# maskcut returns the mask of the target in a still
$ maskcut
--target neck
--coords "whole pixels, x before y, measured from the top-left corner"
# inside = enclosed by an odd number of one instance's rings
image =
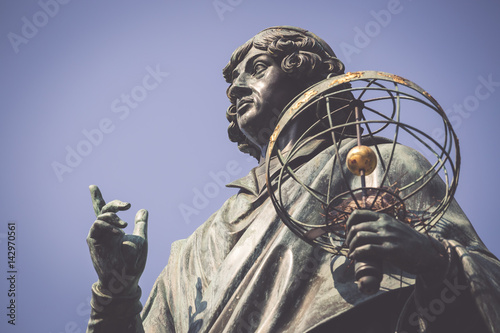
[[[297,120],[287,127],[286,131],[281,133],[275,145],[276,148],[283,152],[290,150],[297,142],[303,133],[307,130],[310,125],[308,122]],[[260,153],[259,165],[265,162],[268,145],[270,143],[266,142],[265,144],[260,145],[261,155]]]

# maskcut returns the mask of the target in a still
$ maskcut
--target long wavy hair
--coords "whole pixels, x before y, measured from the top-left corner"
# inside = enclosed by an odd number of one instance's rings
[[[252,47],[265,51],[277,62],[281,64],[281,69],[291,77],[304,81],[304,89],[324,79],[330,74],[339,75],[344,73],[344,65],[335,55],[329,46],[318,37],[300,28],[288,27],[276,27],[264,30],[245,43],[234,51],[229,62],[223,70],[223,75],[227,83],[232,83],[232,72],[245,57]],[[230,140],[237,143],[239,150],[259,159],[261,150],[249,140],[241,131],[236,120],[236,99],[229,95],[231,84],[227,91],[231,104],[227,110],[226,117],[230,124],[228,128],[228,135]]]

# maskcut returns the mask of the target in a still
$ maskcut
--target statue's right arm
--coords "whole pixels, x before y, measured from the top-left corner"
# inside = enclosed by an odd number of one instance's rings
[[[140,315],[142,307],[140,302],[141,290],[138,283],[145,266],[147,254],[147,226],[148,212],[143,209],[138,211],[135,218],[135,226],[132,234],[127,234],[122,230],[128,225],[118,217],[116,213],[130,208],[130,204],[117,200],[105,203],[97,186],[91,185],[90,190],[95,213],[97,217],[88,234],[87,240],[93,264],[98,276],[98,281],[92,287],[91,313],[87,332],[98,333],[135,333],[144,332]]]

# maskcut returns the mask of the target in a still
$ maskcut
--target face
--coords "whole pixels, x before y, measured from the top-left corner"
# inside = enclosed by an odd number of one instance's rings
[[[280,64],[275,61],[267,52],[254,48],[252,48],[243,60],[238,65],[233,72],[232,83],[227,94],[236,100],[236,117],[238,125],[247,138],[259,147],[264,148],[267,146],[269,138],[276,124],[277,116],[288,103],[293,98],[302,90],[297,81],[286,74],[281,68]]]

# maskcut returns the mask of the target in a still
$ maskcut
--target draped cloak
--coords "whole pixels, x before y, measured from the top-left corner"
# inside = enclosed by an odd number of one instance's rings
[[[432,230],[432,235],[446,246],[449,262],[446,274],[436,283],[430,283],[384,263],[384,275],[379,293],[370,296],[360,293],[354,281],[353,266],[346,257],[333,255],[300,239],[281,222],[265,188],[265,167],[261,165],[252,170],[248,175],[227,185],[240,190],[232,197],[188,238],[173,243],[168,264],[159,276],[141,314],[144,331],[148,333],[187,332],[193,333],[252,332],[394,332],[397,326],[398,332],[487,332],[495,332],[495,327],[500,327],[500,265],[498,259],[486,249],[457,203],[453,202],[448,210]],[[310,144],[293,159],[292,165],[297,175],[315,188],[325,191],[336,160],[334,147],[326,147],[318,140]],[[398,144],[387,182],[396,182],[413,178],[418,171],[428,169],[429,163],[423,156],[410,148]],[[287,179],[281,186],[289,204],[286,208],[299,220],[315,219],[320,207],[297,182]],[[435,199],[435,194],[444,192],[444,183],[437,179],[406,203],[409,207],[417,210]],[[380,186],[384,163],[379,163],[376,171],[367,178],[367,186]],[[331,186],[336,193],[345,190],[345,184],[336,165]],[[377,143],[384,160],[388,157],[392,144],[386,141]],[[339,156],[344,157],[355,144],[354,140],[341,145]],[[353,187],[359,186],[358,180],[345,169],[346,181]],[[99,332],[98,323],[92,328],[92,315],[88,332]],[[385,321],[384,328],[377,330],[375,326]]]

